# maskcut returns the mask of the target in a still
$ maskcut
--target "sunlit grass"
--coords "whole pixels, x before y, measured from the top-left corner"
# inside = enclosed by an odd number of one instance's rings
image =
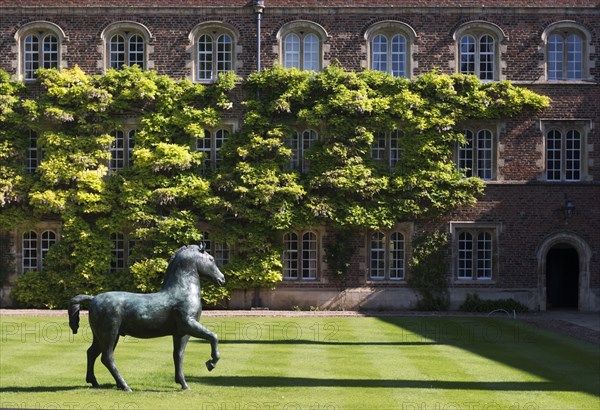
[[[182,391],[174,381],[171,338],[143,340],[122,337],[115,354],[116,363],[122,375],[134,391],[127,393],[117,390],[109,373],[98,359],[95,373],[102,388],[93,390],[85,381],[86,355],[91,339],[86,317],[82,319],[82,328],[79,335],[70,334],[66,317],[5,317],[1,318],[0,355],[0,407],[40,408],[183,409],[350,409],[377,408],[424,409],[498,409],[598,409],[600,405],[600,350],[598,346],[546,332],[516,320],[492,318],[420,317],[391,318],[333,317],[260,318],[210,317],[201,321],[219,334],[222,359],[210,374],[203,365],[210,355],[209,345],[202,341],[191,341],[187,346],[184,369],[191,391]]]

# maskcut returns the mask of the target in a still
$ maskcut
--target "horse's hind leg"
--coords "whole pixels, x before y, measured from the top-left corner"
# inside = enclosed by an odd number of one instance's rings
[[[173,338],[173,357],[175,368],[175,382],[181,384],[182,389],[190,389],[185,380],[185,377],[182,370],[182,366],[185,349],[190,336],[186,335],[182,336],[174,335]]]
[[[95,361],[100,354],[100,350],[98,341],[96,337],[94,336],[92,344],[87,351],[87,365],[86,382],[91,383],[92,387],[96,388],[100,386],[99,385],[95,377],[94,370]]]
[[[131,388],[127,384],[118,371],[115,364],[114,359],[114,350],[118,342],[119,336],[117,335],[113,338],[109,338],[105,342],[102,351],[101,361],[108,369],[115,380],[117,387],[125,391],[131,391]]]

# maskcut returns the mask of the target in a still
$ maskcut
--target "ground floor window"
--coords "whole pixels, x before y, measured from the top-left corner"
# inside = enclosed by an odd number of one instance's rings
[[[43,268],[43,261],[50,248],[57,242],[57,233],[53,230],[44,230],[40,232],[33,230],[22,233],[22,271],[41,271]]]
[[[370,234],[368,239],[369,271],[369,278],[373,280],[383,280],[387,279],[394,280],[403,280],[405,276],[405,238],[403,233],[398,231],[382,232],[384,231],[375,231]]]
[[[318,238],[317,233],[310,231],[304,232],[289,232],[284,235],[283,240],[284,249],[282,257],[283,261],[283,278],[286,280],[313,280],[317,279],[318,273]]]

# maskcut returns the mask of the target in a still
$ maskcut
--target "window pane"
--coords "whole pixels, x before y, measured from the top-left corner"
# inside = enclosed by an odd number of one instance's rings
[[[385,156],[386,150],[386,136],[385,132],[375,132],[373,142],[371,148],[371,154],[372,158],[378,161],[381,161],[385,159],[386,155]]]
[[[133,150],[135,146],[135,135],[138,131],[134,129],[128,132],[127,147],[127,156],[128,166],[132,166],[133,164]]]
[[[303,53],[303,70],[311,71],[319,71],[320,64],[319,63],[319,41],[317,36],[313,34],[309,34],[304,38],[303,45],[304,48]]]
[[[583,42],[581,37],[575,34],[572,34],[567,37],[567,80],[582,80],[583,64]]]
[[[117,130],[111,134],[114,138],[110,151],[111,153],[111,159],[109,165],[109,169],[115,170],[124,168],[124,157],[125,153],[124,140],[124,134],[122,130]]]
[[[575,130],[570,130],[566,133],[565,140],[565,179],[568,181],[576,181],[580,180],[581,160],[581,137],[579,132]]]
[[[494,52],[495,47],[493,38],[488,35],[484,35],[480,40],[479,67],[479,76],[481,80],[485,80],[490,81],[494,80]]]
[[[29,129],[29,136],[28,134],[29,140],[28,149],[26,163],[26,169],[27,173],[31,173],[35,172],[38,166],[38,158],[37,137],[37,133]]]
[[[301,156],[302,154],[302,167],[301,172],[306,173],[309,171],[309,161],[306,157],[307,151],[311,149],[315,143],[317,141],[318,137],[317,133],[313,130],[305,130],[302,134],[302,143],[301,147],[302,151]]]
[[[373,38],[371,46],[372,50],[372,69],[378,71],[387,72],[387,39],[382,35],[378,35]]]
[[[402,149],[400,147],[400,142],[401,132],[398,130],[393,130],[390,136],[390,169],[394,169],[399,162],[401,158]]]
[[[563,67],[562,69],[563,61],[563,41],[562,37],[556,34],[554,34],[549,37],[547,47],[548,57],[548,80],[560,80],[564,77],[562,75]]]
[[[24,41],[24,79],[33,79],[35,71],[39,68],[39,42],[38,37],[32,35],[28,35]]]
[[[390,248],[389,253],[390,257],[390,270],[389,274],[391,279],[404,279],[404,236],[398,232],[393,232],[390,237]]]
[[[371,236],[369,244],[369,250],[370,260],[369,273],[371,278],[376,279],[381,279],[385,278],[385,237],[383,233],[379,232],[374,232]]]
[[[284,40],[284,68],[296,68],[300,69],[300,40],[298,36],[294,34],[288,34]]]
[[[477,237],[477,279],[491,279],[492,275],[492,238],[490,233],[486,232],[480,232]]]
[[[37,270],[38,264],[37,236],[37,235],[34,231],[24,232],[22,239],[22,260],[23,272],[31,270]]]
[[[41,266],[43,269],[43,262],[48,252],[51,247],[56,241],[56,234],[52,231],[45,231],[42,233],[41,240]]]
[[[288,233],[284,235],[283,242],[284,242],[283,261],[283,275],[284,279],[294,279],[298,278],[298,236],[294,233]]]
[[[220,155],[220,151],[223,145],[226,141],[228,137],[229,132],[226,130],[220,129],[222,130],[218,130],[215,134],[215,169],[219,169],[219,164],[222,160],[222,156]]]
[[[491,131],[487,130],[482,130],[478,132],[477,141],[477,176],[482,179],[487,180],[492,180],[492,135]]]
[[[224,34],[219,37],[217,41],[217,74],[219,73],[228,72],[233,70],[233,51],[232,38],[228,35]]]
[[[48,69],[53,68],[58,68],[58,40],[54,35],[49,35],[44,38],[43,45],[43,67]]]
[[[475,37],[468,35],[461,37],[460,44],[460,73],[465,74],[475,74]]]
[[[391,74],[394,76],[407,76],[406,64],[407,58],[406,45],[406,41],[405,36],[397,35],[392,38],[391,51]]]
[[[300,137],[298,132],[294,132],[292,135],[287,138],[285,142],[287,147],[292,151],[292,155],[290,158],[290,168],[295,169],[300,169],[300,153],[301,151],[299,145]]]
[[[303,233],[302,246],[302,279],[316,279],[317,273],[317,239],[316,234],[311,232]]]
[[[119,69],[126,64],[125,57],[125,38],[119,35],[115,35],[110,39],[109,46],[110,51],[109,62],[109,67],[112,68]]]
[[[473,176],[473,132],[469,130],[465,130],[464,132],[466,143],[459,145],[458,152],[458,169],[462,171],[467,178]]]
[[[472,235],[467,232],[463,232],[459,234],[458,245],[458,278],[469,279],[473,277],[473,244]]]
[[[110,239],[112,243],[111,256],[110,273],[117,273],[121,271],[125,268],[125,239],[123,233],[114,233],[110,235]]]
[[[557,130],[550,130],[547,135],[546,144],[546,178],[550,181],[559,181],[561,178],[561,159],[562,150],[561,146],[562,138],[561,132]]]
[[[129,41],[129,66],[138,65],[142,70],[145,68],[144,59],[145,61],[144,54],[144,47],[145,49],[143,37],[139,35],[133,35]]]
[[[213,47],[212,38],[207,35],[201,35],[198,41],[198,80],[213,80]]]

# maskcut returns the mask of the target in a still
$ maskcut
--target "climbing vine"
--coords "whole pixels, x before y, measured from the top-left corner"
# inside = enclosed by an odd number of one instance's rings
[[[485,187],[479,178],[466,178],[454,164],[453,153],[458,143],[465,143],[461,127],[468,121],[507,118],[529,110],[540,110],[549,104],[547,98],[505,82],[483,83],[472,76],[429,73],[410,80],[372,71],[348,72],[334,65],[316,74],[278,67],[252,74],[242,83],[231,74],[220,76],[216,83],[208,86],[174,79],[135,67],[108,71],[104,76],[89,76],[76,67],[68,70],[39,70],[34,91],[0,71],[0,219],[3,231],[28,228],[43,219],[61,220],[61,239],[46,255],[43,272],[29,272],[19,278],[14,294],[21,302],[36,306],[63,306],[68,296],[83,292],[95,293],[116,288],[148,292],[159,289],[167,259],[178,246],[202,240],[203,225],[211,226],[216,240],[232,245],[236,256],[222,269],[229,279],[227,289],[206,288],[204,299],[210,303],[227,296],[231,289],[258,286],[272,287],[281,279],[280,234],[286,230],[321,225],[336,233],[391,226],[398,221],[438,217],[461,205],[474,203]],[[206,153],[196,150],[196,141],[205,137],[204,131],[219,125],[232,107],[232,92],[243,98],[243,122],[221,147],[219,168],[206,170]],[[123,121],[132,119],[138,123],[130,166],[119,170],[108,170],[113,133]],[[118,275],[110,274],[112,233],[125,231],[135,243],[130,256],[131,266]],[[398,162],[392,167],[371,157],[371,149],[377,133],[388,133],[400,129]],[[292,165],[294,152],[288,139],[302,127],[313,129],[319,137],[304,153],[307,167],[301,171]],[[26,173],[27,132],[34,131],[44,156],[35,173]],[[343,272],[351,255],[328,255],[338,272]],[[342,250],[353,249],[349,243]]]

